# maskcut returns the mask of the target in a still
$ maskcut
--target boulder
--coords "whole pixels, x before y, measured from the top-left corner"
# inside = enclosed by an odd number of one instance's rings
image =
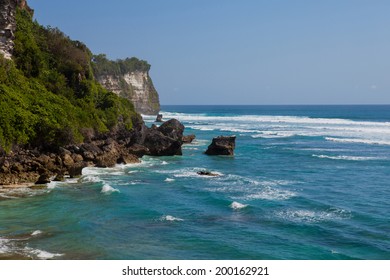
[[[144,155],[149,154],[149,149],[146,147],[142,145],[138,144],[134,144],[128,148],[128,153],[131,154],[136,155],[138,157],[142,157]]]
[[[51,182],[51,178],[50,174],[46,172],[46,173],[41,174],[37,181],[36,180],[35,184],[46,184]]]
[[[235,144],[236,136],[219,136],[215,138],[213,138],[212,142],[205,153],[208,155],[234,155]]]
[[[144,145],[147,148],[148,152],[147,154],[153,156],[165,156],[182,155],[182,148],[181,150],[182,143],[180,137],[180,141],[173,138],[167,136],[158,130],[150,129],[147,134],[145,138]]]
[[[189,135],[187,135],[182,137],[182,142],[187,144],[192,143],[192,141],[197,137],[193,134]]]
[[[163,115],[162,114],[158,114],[156,118],[155,122],[163,122],[162,117],[163,119]]]
[[[72,178],[77,177],[82,175],[82,169],[88,166],[87,163],[83,162],[77,162],[79,163],[74,163],[72,166],[68,167],[68,172],[70,177]]]
[[[179,121],[175,119],[171,119],[171,120],[165,122],[159,127],[156,129],[160,132],[165,136],[169,137],[173,139],[181,142],[183,137],[184,127],[184,125]]]
[[[140,162],[139,158],[135,155],[131,154],[126,154],[128,155],[122,155],[118,158],[117,163],[121,164],[121,163],[125,164],[140,163]]]

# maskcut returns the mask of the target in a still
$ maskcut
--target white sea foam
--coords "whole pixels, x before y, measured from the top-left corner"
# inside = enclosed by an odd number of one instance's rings
[[[88,175],[81,177],[79,180],[80,183],[97,183],[102,182],[102,178],[101,180],[97,175]]]
[[[357,156],[349,156],[341,155],[337,156],[319,155],[313,154],[312,156],[314,157],[326,159],[339,160],[355,161],[359,161],[378,160],[383,160],[387,158],[383,157],[375,157]]]
[[[246,195],[244,198],[248,200],[276,200],[274,201],[283,200],[287,200],[296,196],[297,194],[294,192],[287,190],[269,187],[264,187],[264,188],[256,192]]]
[[[101,193],[108,194],[110,194],[116,192],[121,192],[118,189],[114,188],[108,184],[105,183],[102,188],[101,191]]]
[[[356,121],[345,119],[321,118],[317,118],[294,116],[246,115],[238,116],[208,116],[205,114],[185,114],[164,112],[168,118],[176,118],[183,122],[186,127],[197,130],[211,130],[232,132],[250,136],[253,138],[284,138],[296,136],[313,137],[329,137],[327,140],[332,141],[369,144],[390,145],[390,122]]]
[[[23,243],[19,243],[16,241],[12,239],[2,238],[0,236],[0,254],[13,255],[11,254],[21,255],[32,258],[33,259],[51,259],[59,257],[64,255],[65,254],[53,253],[44,250],[31,248],[23,245]]]
[[[163,161],[162,160],[161,165],[168,165],[169,163],[165,161]]]
[[[47,187],[48,189],[52,189],[56,188],[56,187],[58,184],[58,182],[52,181],[49,183],[47,183]]]
[[[242,204],[238,202],[235,201],[230,204],[230,208],[234,209],[235,210],[243,209],[244,208],[248,207],[248,204]]]
[[[390,141],[380,140],[361,139],[349,138],[342,138],[327,137],[325,138],[328,142],[329,141],[344,143],[358,143],[376,145],[390,145]]]
[[[167,221],[171,222],[178,221],[184,221],[183,219],[175,217],[170,215],[165,215],[167,216],[164,216],[159,220],[163,221]]]
[[[53,253],[48,252],[43,250],[38,249],[34,249],[27,247],[26,246],[27,255],[34,256],[39,259],[44,260],[52,259],[58,257],[63,256],[63,254]]]
[[[343,219],[347,219],[351,217],[351,213],[348,211],[340,209],[330,209],[326,211],[304,210],[295,210],[291,209],[289,210],[281,211],[276,213],[277,217],[295,222],[304,223],[315,223],[325,221],[339,220]]]
[[[168,182],[173,182],[176,180],[171,178],[167,178],[163,181]]]
[[[7,188],[1,188],[0,186],[0,196],[1,198],[10,199],[14,199],[30,197],[42,195],[49,193],[51,190],[46,188],[40,189],[32,189],[27,187]]]
[[[223,193],[232,199],[240,201],[263,200],[287,200],[298,195],[292,190],[285,189],[285,186],[290,186],[296,183],[292,181],[280,180],[258,180],[242,176],[229,174],[223,177],[218,177],[218,179],[214,181],[212,187],[208,186],[204,189],[211,192],[218,192]]]
[[[5,254],[9,252],[10,250],[9,244],[9,240],[4,238],[0,238],[0,254]]]
[[[35,230],[35,231],[31,233],[31,236],[37,236],[42,234],[43,232],[39,230]]]

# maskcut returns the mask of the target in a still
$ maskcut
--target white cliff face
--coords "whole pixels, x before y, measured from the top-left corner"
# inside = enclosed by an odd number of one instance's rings
[[[126,74],[122,76],[114,75],[103,75],[97,78],[100,84],[109,90],[117,94],[130,100],[134,105],[135,109],[138,113],[145,114],[154,115],[158,113],[160,109],[159,98],[157,93],[149,76],[148,72],[142,71],[134,71]]]
[[[11,59],[14,46],[14,33],[16,29],[16,22],[15,17],[17,2],[16,0],[0,0],[0,53],[7,59]]]
[[[7,59],[12,59],[12,55],[14,47],[14,43],[16,27],[16,8],[18,7],[22,9],[26,9],[33,16],[33,11],[27,4],[26,0],[0,0],[0,56],[1,54]]]

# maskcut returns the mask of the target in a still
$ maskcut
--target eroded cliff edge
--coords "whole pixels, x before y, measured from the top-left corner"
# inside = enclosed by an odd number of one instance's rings
[[[120,96],[130,100],[134,105],[136,111],[141,114],[150,115],[156,115],[160,110],[159,96],[154,86],[151,78],[149,74],[150,66],[146,61],[138,59],[134,57],[121,60],[112,61],[107,59],[105,55],[98,55],[93,58],[94,75],[97,81],[108,90],[113,92]]]

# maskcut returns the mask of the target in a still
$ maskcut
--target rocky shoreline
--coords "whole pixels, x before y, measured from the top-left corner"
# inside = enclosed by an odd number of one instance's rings
[[[129,131],[125,129],[119,129],[115,132],[99,135],[79,145],[70,145],[52,150],[26,147],[14,147],[11,152],[0,151],[0,186],[3,187],[31,186],[35,184],[46,184],[52,181],[62,181],[66,177],[73,178],[82,175],[82,169],[86,167],[112,167],[119,163],[128,164],[140,162],[140,158],[145,155],[156,156],[165,156],[182,155],[183,133],[184,127],[177,119],[172,119],[163,123],[158,127],[154,125],[149,129],[142,121],[135,122],[133,129]]]

